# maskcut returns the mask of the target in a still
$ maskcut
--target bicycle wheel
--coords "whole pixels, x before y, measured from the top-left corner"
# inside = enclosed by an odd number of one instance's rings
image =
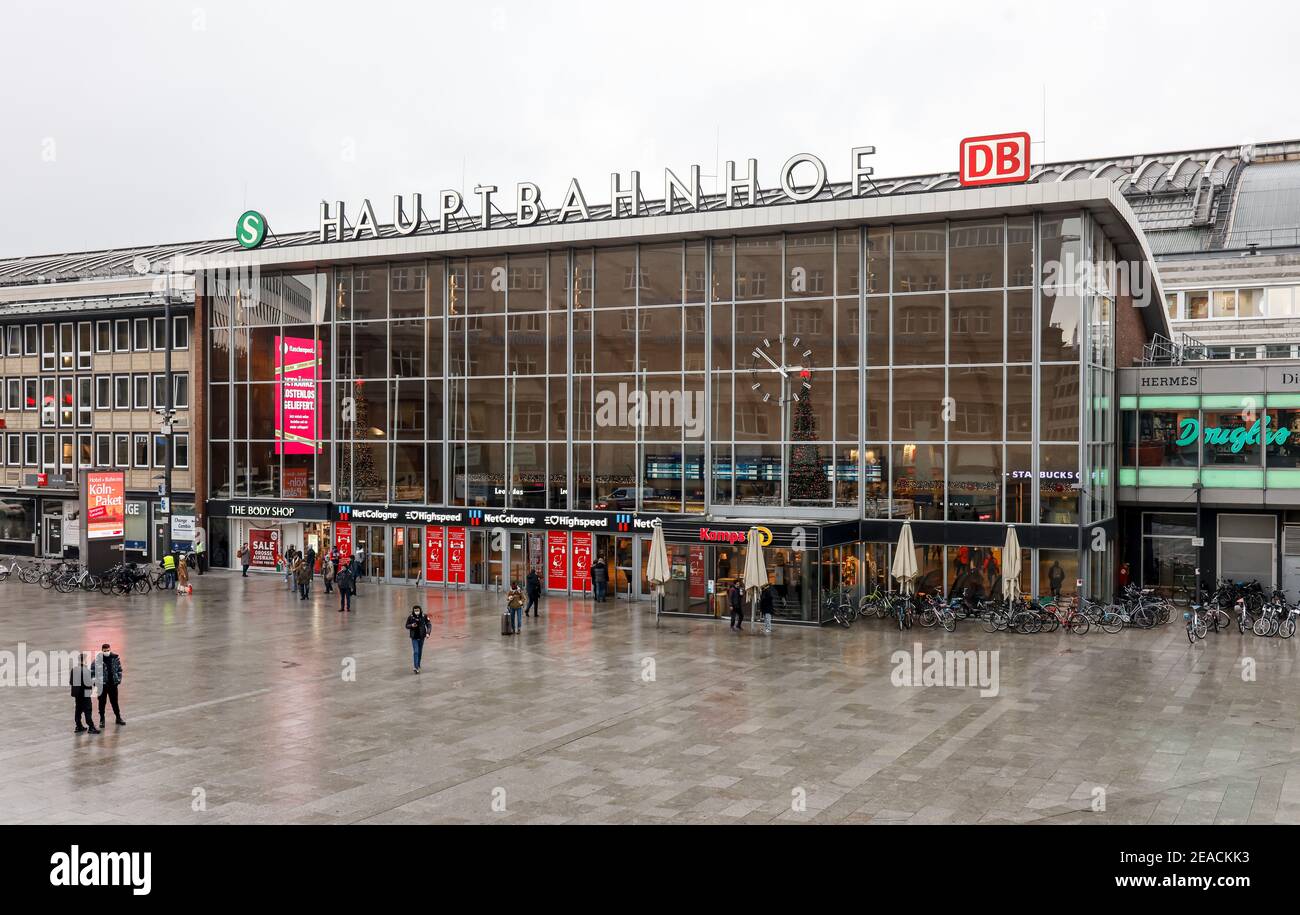
[[[1204,639],[1207,633],[1207,626],[1203,619],[1196,619],[1194,622],[1194,628],[1196,639]]]
[[[147,577],[141,577],[135,581],[133,588],[136,592],[141,594],[148,593],[152,590],[152,585]]]
[[[72,592],[75,588],[75,583],[69,576],[65,575],[56,578],[53,583],[56,591],[66,594]]]
[[[40,576],[40,572],[39,568],[32,566],[25,566],[20,569],[19,576],[24,583],[31,584],[37,583]]]
[[[936,613],[932,608],[926,607],[918,615],[918,621],[923,628],[931,628],[939,621]]]
[[[1060,628],[1061,622],[1054,612],[1043,617],[1040,617],[1040,622],[1039,631],[1049,632],[1054,632]]]
[[[1123,621],[1118,613],[1111,611],[1102,613],[1099,624],[1103,631],[1109,634],[1114,634],[1120,632],[1124,626]]]
[[[1283,639],[1290,639],[1294,634],[1296,629],[1296,625],[1294,617],[1290,617],[1279,624],[1278,635]]]
[[[1266,618],[1260,617],[1253,625],[1252,630],[1256,636],[1263,637],[1268,636],[1270,627]]]
[[[1089,632],[1091,624],[1087,617],[1081,614],[1075,613],[1069,619],[1069,630],[1075,634],[1080,635],[1085,635]]]
[[[1002,628],[1005,628],[1005,621],[1002,614],[998,611],[994,610],[989,610],[983,615],[982,624],[984,631],[991,633],[995,632]]]
[[[943,628],[948,632],[952,632],[955,631],[956,618],[953,613],[945,613],[942,617]]]
[[[41,574],[39,581],[40,584],[43,589],[49,590],[54,587],[55,577],[53,573],[46,572]]]

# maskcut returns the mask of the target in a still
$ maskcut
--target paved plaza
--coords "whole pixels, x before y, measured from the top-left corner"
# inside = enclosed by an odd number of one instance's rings
[[[350,615],[318,586],[303,603],[277,577],[213,573],[197,579],[194,597],[62,595],[12,580],[0,585],[0,648],[7,652],[91,649],[108,640],[123,657],[123,726],[97,736],[74,734],[68,688],[6,685],[0,693],[0,822],[284,823],[940,823],[1300,823],[1300,740],[1297,736],[1296,657],[1300,642],[1221,633],[1189,647],[1178,619],[1159,632],[991,636],[969,622],[954,632],[898,631],[872,619],[848,630],[778,627],[772,636],[730,632],[725,621],[665,619],[657,628],[652,606],[548,599],[543,616],[510,638],[499,635],[500,595],[363,585]],[[980,688],[898,686],[891,654],[922,649],[996,651],[997,696],[981,696]],[[403,621],[414,599],[433,613],[422,674],[414,676]],[[1242,678],[1244,656],[1256,677]]]

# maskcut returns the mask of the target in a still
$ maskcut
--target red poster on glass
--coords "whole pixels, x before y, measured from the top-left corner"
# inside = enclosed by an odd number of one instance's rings
[[[707,589],[705,568],[706,564],[706,548],[702,546],[690,546],[689,551],[688,568],[689,580],[689,593],[692,598],[705,598]]]
[[[447,583],[465,583],[466,561],[466,529],[462,527],[447,528]]]
[[[352,525],[347,522],[339,522],[335,524],[335,530],[334,534],[335,544],[338,548],[340,552],[341,559],[345,561],[351,556],[353,551],[352,538]]]
[[[444,573],[444,529],[440,526],[427,526],[425,530],[426,552],[426,567],[425,578],[428,583],[442,583]]]
[[[584,591],[590,587],[590,571],[592,559],[592,534],[588,532],[575,532],[571,535],[573,540],[572,575],[572,586],[574,590]]]
[[[549,531],[548,535],[547,548],[547,589],[555,591],[561,591],[566,589],[568,585],[567,535],[562,531]]]
[[[278,529],[250,529],[249,534],[249,545],[252,555],[252,566],[260,568],[274,569],[280,558],[280,533]]]
[[[310,338],[276,336],[274,364],[277,408],[274,425],[275,454],[315,454],[317,447],[318,435],[319,357],[317,342]]]

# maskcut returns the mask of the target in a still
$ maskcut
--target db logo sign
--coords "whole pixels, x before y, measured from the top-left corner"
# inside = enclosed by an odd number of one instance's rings
[[[962,186],[978,186],[1026,181],[1029,177],[1030,157],[1030,138],[1027,132],[965,138],[961,141],[959,181]]]

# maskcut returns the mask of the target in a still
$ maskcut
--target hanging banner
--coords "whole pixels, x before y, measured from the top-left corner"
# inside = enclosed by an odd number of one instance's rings
[[[125,532],[125,475],[121,472],[87,472],[86,477],[86,535],[88,540],[92,540],[123,537]]]
[[[590,571],[592,559],[592,534],[588,532],[574,532],[572,536],[573,540],[572,548],[573,552],[572,563],[572,589],[579,591],[586,591],[590,586]]]
[[[425,578],[428,583],[443,583],[444,571],[444,528],[437,526],[426,526],[425,531],[426,553],[426,563]]]
[[[691,545],[689,549],[689,593],[692,598],[705,598],[707,589],[706,580],[706,547]]]
[[[315,454],[317,447],[318,433],[319,371],[318,345],[314,339],[276,336],[274,367],[276,382],[275,453],[280,454]]]
[[[260,568],[275,569],[280,557],[280,531],[276,529],[250,529],[249,534],[249,546],[252,553],[252,566]]]
[[[565,590],[568,586],[567,534],[562,531],[549,531],[547,543],[547,590],[558,591]]]
[[[341,561],[346,561],[353,554],[353,535],[351,522],[337,522],[334,527],[334,542],[340,552]]]
[[[447,528],[447,583],[465,583],[466,557],[466,528]]]

